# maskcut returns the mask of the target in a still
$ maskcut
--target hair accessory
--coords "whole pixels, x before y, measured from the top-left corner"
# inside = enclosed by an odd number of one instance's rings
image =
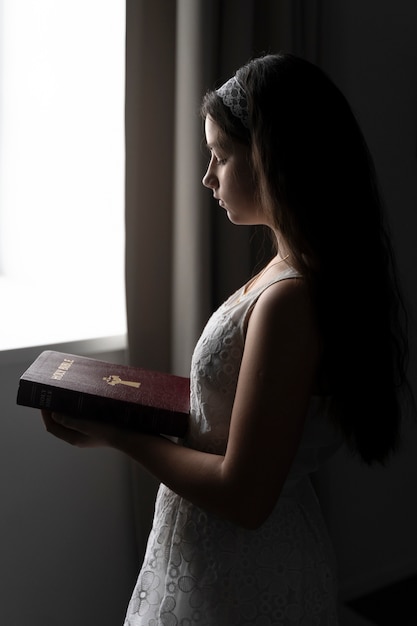
[[[243,87],[235,75],[233,76],[216,91],[225,106],[229,108],[233,115],[240,119],[243,125],[247,128],[249,128],[249,114],[247,98]]]

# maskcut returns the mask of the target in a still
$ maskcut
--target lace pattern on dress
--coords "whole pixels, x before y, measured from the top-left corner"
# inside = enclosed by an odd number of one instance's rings
[[[288,481],[273,512],[263,525],[255,530],[246,530],[206,512],[178,496],[162,484],[157,495],[154,519],[142,568],[127,613],[125,626],[336,626],[336,591],[332,552],[318,503],[308,477],[309,472],[314,469],[317,457],[311,450],[320,449],[320,458],[326,457],[324,444],[334,451],[333,440],[321,422],[312,419]],[[239,300],[236,294],[224,303],[209,320],[194,351],[191,368],[191,427],[184,445],[222,455],[226,449],[230,419],[243,351],[248,316],[263,289]],[[291,269],[284,277],[298,276]]]

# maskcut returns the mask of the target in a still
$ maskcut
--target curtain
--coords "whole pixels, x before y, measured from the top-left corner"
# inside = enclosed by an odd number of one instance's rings
[[[126,294],[128,325],[129,357],[131,364],[188,376],[193,347],[209,314],[230,293],[248,279],[253,267],[270,249],[262,250],[261,239],[253,229],[231,225],[201,183],[207,159],[202,146],[202,123],[199,116],[200,101],[206,90],[222,83],[241,65],[254,56],[285,49],[315,60],[318,54],[319,28],[319,0],[307,3],[302,0],[127,0],[126,56]],[[156,482],[132,463],[132,484],[139,555],[143,554],[153,510]]]

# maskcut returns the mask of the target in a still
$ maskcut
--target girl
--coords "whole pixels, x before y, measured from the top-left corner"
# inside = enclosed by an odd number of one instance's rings
[[[336,584],[332,552],[309,475],[334,453],[344,439],[365,462],[384,461],[396,447],[400,420],[399,388],[405,381],[406,344],[400,319],[401,306],[372,163],[361,133],[344,96],[318,68],[293,56],[282,53],[253,60],[220,88],[205,95],[202,108],[210,160],[203,182],[233,223],[269,227],[277,253],[261,272],[228,299],[209,320],[196,347],[191,364],[191,409],[188,436],[178,445],[166,439],[44,413],[47,430],[77,446],[111,446],[128,454],[161,481],[153,524],[143,565],[127,613],[125,626],[187,625],[333,626],[337,624]]]

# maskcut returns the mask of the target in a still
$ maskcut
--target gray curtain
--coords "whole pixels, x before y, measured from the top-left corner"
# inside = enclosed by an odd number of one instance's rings
[[[291,50],[313,60],[317,59],[319,34],[319,0],[307,3],[299,0],[127,0],[126,59],[126,291],[130,363],[141,366],[188,376],[193,347],[209,314],[225,297],[247,279],[259,256],[257,239],[252,230],[232,226],[201,184],[207,158],[202,147],[202,125],[199,115],[199,104],[205,91],[226,79],[241,65],[254,56],[283,49]],[[156,482],[132,464],[132,475],[139,554],[143,552],[153,510]]]

